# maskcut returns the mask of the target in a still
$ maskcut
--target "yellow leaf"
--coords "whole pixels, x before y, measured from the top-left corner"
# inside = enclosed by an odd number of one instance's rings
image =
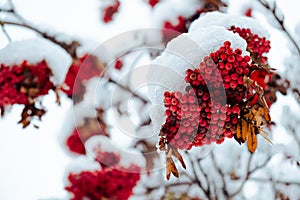
[[[249,131],[248,128],[249,128],[248,125],[247,121],[243,119],[241,119],[241,123],[242,129],[241,128],[242,132],[241,131],[242,135],[241,133],[241,140],[243,144],[246,140],[247,138],[247,132]]]
[[[251,153],[254,153],[257,147],[257,141],[256,132],[257,132],[256,129],[258,128],[252,125],[249,125],[249,129],[247,137],[247,142],[248,148]]]

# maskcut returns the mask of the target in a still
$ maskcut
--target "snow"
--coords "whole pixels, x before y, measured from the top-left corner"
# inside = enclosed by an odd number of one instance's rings
[[[88,154],[95,158],[96,156],[97,150],[100,150],[99,149],[104,152],[113,152],[120,155],[121,159],[120,162],[120,166],[127,167],[128,167],[133,164],[134,164],[142,168],[146,167],[145,166],[145,160],[141,153],[138,151],[134,149],[127,149],[121,148],[115,144],[107,137],[100,135],[98,136],[94,136],[88,139],[85,144]]]
[[[186,69],[195,69],[203,59],[211,53],[216,51],[223,45],[225,41],[230,41],[233,49],[239,48],[243,51],[243,55],[248,55],[246,49],[247,43],[239,35],[231,32],[220,26],[198,27],[198,25],[194,25],[194,31],[190,31],[189,33],[182,34],[168,43],[167,47],[160,57],[154,60],[150,69],[149,68],[148,80],[149,84],[148,97],[151,101],[153,106],[150,112],[150,116],[153,121],[154,130],[159,134],[160,127],[164,122],[164,117],[162,117],[164,112],[163,103],[164,96],[163,95],[165,91],[179,91],[184,92],[185,86],[187,85],[184,80]]]
[[[193,22],[190,27],[189,32],[191,32],[199,28],[200,27],[208,27],[214,25],[222,26],[226,28],[230,28],[233,24],[237,27],[244,28],[248,28],[254,33],[267,38],[269,37],[268,31],[259,24],[259,22],[249,17],[239,16],[237,16],[229,14],[221,13],[216,11],[214,12],[210,12],[205,14]]]
[[[153,20],[155,27],[157,27],[161,28],[164,22],[167,21],[171,21],[172,23],[176,23],[177,21],[177,17],[180,16],[187,18],[193,15],[199,8],[203,7],[203,3],[202,1],[194,0],[184,0],[186,1],[178,0],[171,0],[167,1],[162,1],[154,7],[153,14]]]
[[[61,84],[64,80],[67,72],[72,62],[71,58],[63,49],[44,39],[31,39],[19,41],[11,42],[7,46],[0,50],[0,60],[1,64],[3,64],[11,66],[15,64],[21,64],[25,60],[31,64],[35,64],[44,60],[46,61],[49,66],[52,70],[54,76],[52,81],[56,84]]]

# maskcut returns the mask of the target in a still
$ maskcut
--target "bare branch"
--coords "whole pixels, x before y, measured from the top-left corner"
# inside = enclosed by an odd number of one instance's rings
[[[276,12],[276,6],[275,4],[274,8],[271,8],[269,4],[263,0],[257,0],[262,6],[271,12],[273,16],[280,26],[282,31],[285,33],[288,38],[292,43],[297,50],[299,55],[300,55],[300,48],[296,41],[289,32],[284,24],[284,20],[279,17]]]
[[[238,188],[236,192],[235,192],[230,195],[229,194],[230,198],[231,198],[235,196],[241,192],[242,191],[245,184],[248,180],[251,174],[250,169],[251,163],[253,158],[253,154],[250,154],[247,165],[246,172],[246,176],[239,188]]]
[[[203,174],[205,174],[204,173],[199,165],[199,164],[201,160],[202,159],[198,159],[194,161],[193,160],[191,157],[192,156],[187,150],[186,153],[187,154],[186,159],[189,159],[189,161],[191,164],[192,165],[191,168],[194,175],[194,180],[193,182],[199,186],[199,187],[203,192],[207,199],[211,199],[210,198],[209,183],[207,178],[207,174],[206,176],[204,175],[204,176],[206,179],[208,187],[208,189],[205,189],[203,185],[200,180],[200,178],[197,173],[196,170],[197,166]]]
[[[249,177],[251,175],[258,170],[265,167],[271,159],[273,157],[270,155],[269,154],[267,158],[261,165],[257,166],[249,172]]]
[[[11,42],[11,38],[5,28],[4,25],[1,25],[1,28],[3,33],[9,42]]]
[[[111,83],[112,83],[118,86],[124,90],[130,93],[135,97],[139,99],[145,104],[146,104],[150,101],[148,99],[138,94],[134,91],[132,90],[128,87],[121,84],[110,78],[109,78],[108,82]]]
[[[249,181],[265,182],[272,182],[276,184],[287,185],[285,186],[292,185],[299,185],[300,187],[300,182],[295,181],[291,181],[277,180],[272,179],[274,178],[270,178],[268,179],[264,178],[252,177],[254,178],[250,178]]]
[[[229,197],[229,193],[228,193],[226,184],[225,180],[225,176],[220,167],[218,166],[213,152],[212,151],[211,156],[213,164],[220,176],[222,181],[222,191],[224,194],[227,200]]]

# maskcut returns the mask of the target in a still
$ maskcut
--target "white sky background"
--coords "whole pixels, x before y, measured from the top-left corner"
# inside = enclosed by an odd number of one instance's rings
[[[48,113],[43,119],[43,123],[39,123],[40,127],[38,130],[31,127],[24,130],[16,123],[19,119],[19,115],[21,111],[21,107],[16,106],[8,113],[4,119],[0,120],[0,133],[1,137],[0,144],[0,199],[5,200],[16,199],[29,200],[51,198],[61,198],[65,197],[66,193],[63,188],[63,179],[65,167],[71,160],[63,150],[58,141],[59,136],[68,124],[64,123],[72,110],[70,102],[66,99],[62,97],[62,106],[58,107],[55,103],[55,96],[52,94],[45,98],[44,105],[48,108]],[[100,22],[101,16],[99,12],[99,0],[14,0],[16,8],[24,18],[36,25],[52,32],[61,32],[74,37],[86,38],[90,40],[102,41],[125,30],[129,30],[133,28],[150,27],[151,8],[140,0],[122,1],[121,9],[115,20],[112,24],[104,25]],[[299,11],[300,5],[295,5],[296,0],[280,0],[278,2],[286,16],[287,25],[293,30],[296,22],[300,22]],[[285,43],[284,40],[277,30],[271,33],[272,37],[272,47],[277,50],[270,53],[270,61],[276,62],[276,66],[282,66],[282,60],[284,52],[287,52],[287,47],[278,47]],[[13,40],[18,40],[24,38],[30,38],[35,36],[31,32],[22,30],[18,28],[9,28],[9,32]],[[5,45],[3,35],[0,33],[0,48]],[[230,0],[235,5],[239,5],[240,0]],[[5,1],[0,0],[0,5]],[[238,8],[233,8],[233,12]],[[279,53],[278,49],[283,49]]]

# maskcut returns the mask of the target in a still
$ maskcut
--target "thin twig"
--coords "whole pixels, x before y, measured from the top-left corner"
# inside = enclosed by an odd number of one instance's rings
[[[279,180],[275,180],[271,178],[267,179],[255,177],[251,178],[250,177],[249,181],[266,182],[272,182],[276,184],[280,184],[288,186],[289,185],[299,185],[300,187],[300,182],[294,181],[289,181]]]
[[[228,193],[226,184],[225,180],[225,176],[223,172],[219,166],[218,167],[213,151],[211,154],[212,161],[214,166],[217,170],[221,178],[222,182],[222,191],[224,194],[227,200],[229,197],[229,193]]]
[[[0,8],[0,12],[13,13],[14,13],[14,10],[12,9],[4,9]]]
[[[271,8],[268,3],[262,0],[257,0],[261,5],[271,12],[273,16],[280,26],[282,31],[285,33],[288,38],[293,44],[297,50],[299,55],[300,55],[300,48],[296,41],[289,32],[284,24],[284,21],[281,19],[280,18],[276,13],[276,4],[274,4],[274,8]]]
[[[43,32],[32,26],[24,23],[13,22],[7,21],[0,21],[0,24],[1,26],[6,25],[11,25],[23,27],[33,31],[40,35],[44,38],[56,44],[65,50],[68,54],[74,58],[76,58],[76,50],[79,45],[80,47],[80,45],[77,41],[73,41],[69,44],[56,40],[56,38],[47,34],[48,33]]]
[[[190,162],[192,166],[191,166],[193,174],[194,174],[194,183],[196,183],[203,192],[206,198],[209,199],[210,199],[210,191],[206,189],[205,189],[200,180],[200,178],[197,173],[196,170],[197,163],[200,164],[199,163],[201,159],[197,159],[196,161],[192,161],[194,160],[190,157],[192,156],[187,150],[186,152],[187,156],[186,157]],[[209,185],[208,179],[207,181],[207,185]],[[199,166],[197,167],[200,168]]]
[[[247,165],[246,172],[246,176],[239,188],[238,188],[236,192],[235,192],[230,195],[229,194],[230,198],[231,198],[235,196],[241,192],[242,191],[245,184],[249,178],[251,174],[250,171],[251,163],[253,158],[253,154],[250,154]]]
[[[125,86],[110,78],[109,78],[108,82],[111,83],[112,83],[118,86],[124,90],[130,93],[135,97],[136,97],[142,101],[143,101],[144,104],[146,104],[150,101],[148,99],[138,94],[134,91],[129,88],[130,87]]]
[[[24,18],[18,13],[13,2],[11,1],[13,0],[8,0],[8,1],[10,5],[10,10],[11,12],[17,19],[23,23],[25,22]]]
[[[190,186],[195,183],[192,181],[193,182],[188,182],[186,181],[184,182],[180,182],[172,183],[165,185],[164,185],[166,190],[170,190],[168,189],[179,186]],[[138,194],[134,194],[135,196],[139,196],[148,195],[152,192],[161,188],[163,186],[161,185],[157,185],[159,186],[151,187],[145,187],[146,190],[148,190],[144,193]]]
[[[261,165],[257,166],[249,172],[249,175],[253,174],[255,172],[260,169],[264,167],[268,164],[272,157],[270,154],[267,158]]]
[[[6,38],[7,38],[8,42],[11,42],[11,38],[8,33],[4,26],[5,25],[1,25],[1,29]]]

